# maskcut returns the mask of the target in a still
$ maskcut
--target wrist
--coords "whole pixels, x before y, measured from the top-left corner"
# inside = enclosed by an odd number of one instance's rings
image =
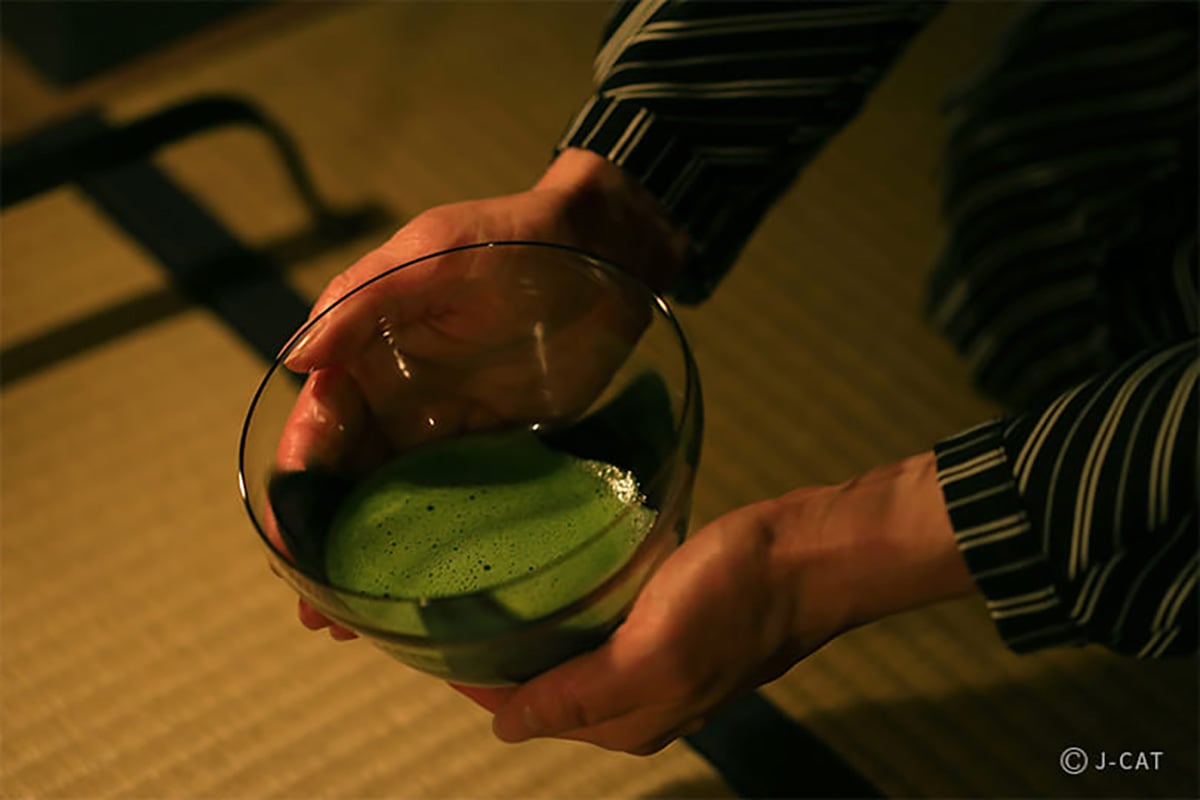
[[[818,608],[828,617],[827,624],[839,632],[899,613],[974,593],[977,589],[958,548],[938,481],[934,455],[930,451],[874,470],[840,485],[799,490],[772,501],[771,518],[780,580],[787,582],[800,604],[795,615],[800,624]]]
[[[936,458],[930,451],[872,471],[844,486],[834,517],[846,519],[847,527],[854,539],[855,563],[852,579],[861,589],[854,607],[854,622],[859,624],[975,593],[976,587],[958,547],[937,476]]]
[[[611,261],[634,274],[658,292],[669,288],[683,268],[690,254],[691,246],[687,234],[669,218],[658,200],[622,168],[588,150],[570,148],[561,152],[534,187],[534,191],[556,191],[562,194],[562,211],[579,247]]]

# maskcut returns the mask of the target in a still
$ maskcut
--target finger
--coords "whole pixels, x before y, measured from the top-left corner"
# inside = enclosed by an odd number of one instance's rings
[[[703,725],[701,718],[694,708],[669,704],[660,707],[640,709],[624,716],[587,728],[558,734],[556,738],[590,743],[605,749],[641,756],[652,755],[667,746],[679,737],[700,729]]]
[[[448,684],[451,688],[470,699],[485,709],[494,713],[508,701],[517,690],[513,687],[484,687],[461,685],[452,682]]]
[[[388,272],[405,260],[380,247],[332,280],[314,304],[309,321],[285,348],[284,364],[293,371],[302,372],[349,361],[375,336],[383,336],[391,329],[406,325],[421,316],[431,295],[428,284],[436,278],[432,264],[418,264],[393,272]]]
[[[343,641],[358,638],[357,633],[345,627],[333,622],[322,614],[301,598],[298,603],[298,615],[301,622],[305,627],[311,630],[329,629],[330,636],[336,640]]]
[[[347,268],[329,281],[314,303],[310,315],[310,319],[317,317],[344,296],[392,268],[408,261],[403,252],[399,252],[393,243],[400,238],[401,232],[397,231],[385,243],[363,255]]]
[[[349,360],[355,352],[367,343],[376,332],[381,313],[377,305],[378,293],[364,291],[346,299],[343,303],[313,318],[298,332],[284,349],[282,362],[291,371],[303,373]]]
[[[329,635],[336,641],[350,641],[359,637],[354,631],[332,622],[329,627]]]
[[[706,722],[703,718],[698,717],[689,719],[656,739],[652,739],[641,745],[631,748],[626,748],[625,752],[639,756],[646,756],[653,755],[671,744],[678,739],[696,733],[705,727]]]
[[[281,534],[274,510],[269,502],[264,502],[261,515],[264,534],[278,552],[290,558],[292,557]],[[273,563],[268,562],[272,570],[277,576],[281,577],[279,570]]]
[[[348,326],[353,330],[342,333],[365,340],[369,335],[375,320],[369,309],[359,305],[357,314],[325,314],[338,300],[348,295],[388,268],[380,248],[370,252],[329,281],[310,309],[307,321],[284,349],[284,363],[288,368],[298,372],[305,372],[325,364],[330,348],[328,341],[333,327]],[[347,299],[347,308],[356,303],[361,303],[361,298]]]
[[[587,729],[621,717],[639,707],[654,703],[656,690],[660,687],[648,662],[649,655],[626,646],[616,634],[606,644],[595,650],[577,657],[519,687],[492,720],[495,736],[506,742],[519,742],[533,737],[556,736],[566,732]]]
[[[298,601],[298,616],[301,623],[307,628],[311,630],[319,630],[332,624],[330,620],[310,605],[302,597]]]
[[[705,720],[701,717],[691,717],[662,733],[647,735],[648,731],[656,730],[654,727],[639,723],[630,727],[632,735],[628,741],[638,741],[637,735],[644,737],[636,744],[626,744],[624,739],[618,738],[606,745],[604,734],[596,733],[597,742],[590,738],[580,740],[596,744],[611,750],[624,752],[637,756],[650,756],[662,750],[680,738],[696,733],[706,725]]]
[[[282,432],[276,455],[277,467],[282,471],[300,471],[317,464],[333,468],[339,466],[362,434],[367,415],[366,405],[354,381],[346,371],[336,368],[328,368],[311,373],[303,386]]]

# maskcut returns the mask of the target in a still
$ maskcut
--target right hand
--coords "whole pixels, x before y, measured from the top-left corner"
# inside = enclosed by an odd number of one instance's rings
[[[431,436],[490,427],[496,423],[567,415],[583,408],[603,387],[616,364],[596,363],[594,359],[571,358],[572,333],[579,325],[605,324],[633,343],[640,331],[637,320],[613,317],[613,308],[590,308],[545,342],[550,356],[574,367],[554,390],[554,407],[528,408],[502,400],[532,394],[518,391],[495,392],[495,386],[517,387],[534,376],[521,374],[529,360],[505,355],[505,343],[527,337],[492,299],[496,292],[449,292],[446,287],[458,280],[454,270],[434,261],[411,266],[357,296],[320,322],[296,344],[285,363],[289,369],[309,374],[280,440],[277,459],[280,470],[302,469],[316,462],[352,472],[365,470],[388,452],[415,444]],[[654,289],[665,288],[680,269],[688,250],[687,238],[667,221],[655,201],[617,167],[585,150],[564,151],[533,189],[513,195],[441,206],[421,214],[330,282],[313,306],[310,321],[352,289],[395,266],[436,251],[484,241],[519,240],[550,242],[578,247],[627,268]],[[455,386],[455,404],[406,410],[403,423],[382,412],[393,407],[398,388],[394,363],[378,335],[382,318],[404,353],[435,360],[483,355],[487,366],[473,372],[470,385]],[[334,639],[354,638],[354,633],[331,622],[301,599],[299,620],[311,630],[329,626]],[[408,421],[415,417],[431,420],[429,429],[416,428]],[[567,306],[570,296],[554,300]]]
[[[739,696],[778,676],[831,639],[856,626],[977,591],[958,546],[938,480],[936,457],[927,451],[838,485],[799,488],[781,497],[732,510],[694,532],[657,569],[637,597],[628,616],[605,643],[515,687],[454,687],[494,714],[493,729],[503,741],[516,742],[535,737],[558,737],[640,755],[656,752],[677,737],[694,731]]]

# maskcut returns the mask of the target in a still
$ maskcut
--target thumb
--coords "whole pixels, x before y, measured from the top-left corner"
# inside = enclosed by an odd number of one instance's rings
[[[364,344],[374,331],[381,298],[379,283],[387,280],[384,274],[402,262],[393,261],[393,257],[384,246],[369,252],[349,267],[332,278],[315,301],[306,322],[284,348],[284,364],[294,372],[304,372],[326,366],[336,360],[337,354]]]
[[[449,682],[448,686],[471,700],[486,710],[494,713],[509,699],[515,690],[511,687],[486,687],[474,686]]]
[[[318,312],[315,307],[312,317],[291,339],[282,352],[283,363],[288,369],[298,373],[308,372],[344,361],[364,347],[375,333],[378,325],[380,312],[376,307],[375,299],[370,292],[358,292]]]
[[[384,247],[371,252],[332,280],[314,304],[309,320],[285,347],[284,364],[296,373],[308,371],[350,359],[375,336],[387,337],[393,328],[401,327],[422,317],[430,300],[443,289],[437,264],[441,259],[405,264],[412,260],[395,250]]]
[[[634,680],[641,656],[635,653],[626,658],[615,638],[596,650],[577,657],[533,679],[517,689],[497,712],[493,722],[493,732],[504,742],[520,742],[534,737],[555,736],[571,731],[591,727],[626,714],[644,703],[649,681]]]

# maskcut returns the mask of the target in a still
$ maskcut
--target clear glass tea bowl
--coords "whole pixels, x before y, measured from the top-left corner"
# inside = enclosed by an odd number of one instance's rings
[[[458,683],[486,686],[520,682],[603,642],[625,615],[652,572],[685,538],[702,433],[702,406],[697,369],[684,336],[666,301],[622,269],[574,248],[538,242],[489,242],[442,251],[399,265],[348,292],[298,332],[268,370],[251,402],[239,445],[239,481],[242,497],[274,570],[313,607],[412,667]],[[636,482],[636,493],[604,519],[591,518],[570,547],[514,575],[465,593],[366,589],[330,579],[333,538],[351,497],[360,497],[391,463],[452,444],[511,434],[536,438],[538,448],[613,467]],[[453,446],[434,482],[521,481],[521,469],[455,469]],[[424,541],[410,523],[395,534],[400,541]],[[491,511],[484,491],[471,512],[483,520]],[[369,563],[385,563],[393,551],[368,552]]]

